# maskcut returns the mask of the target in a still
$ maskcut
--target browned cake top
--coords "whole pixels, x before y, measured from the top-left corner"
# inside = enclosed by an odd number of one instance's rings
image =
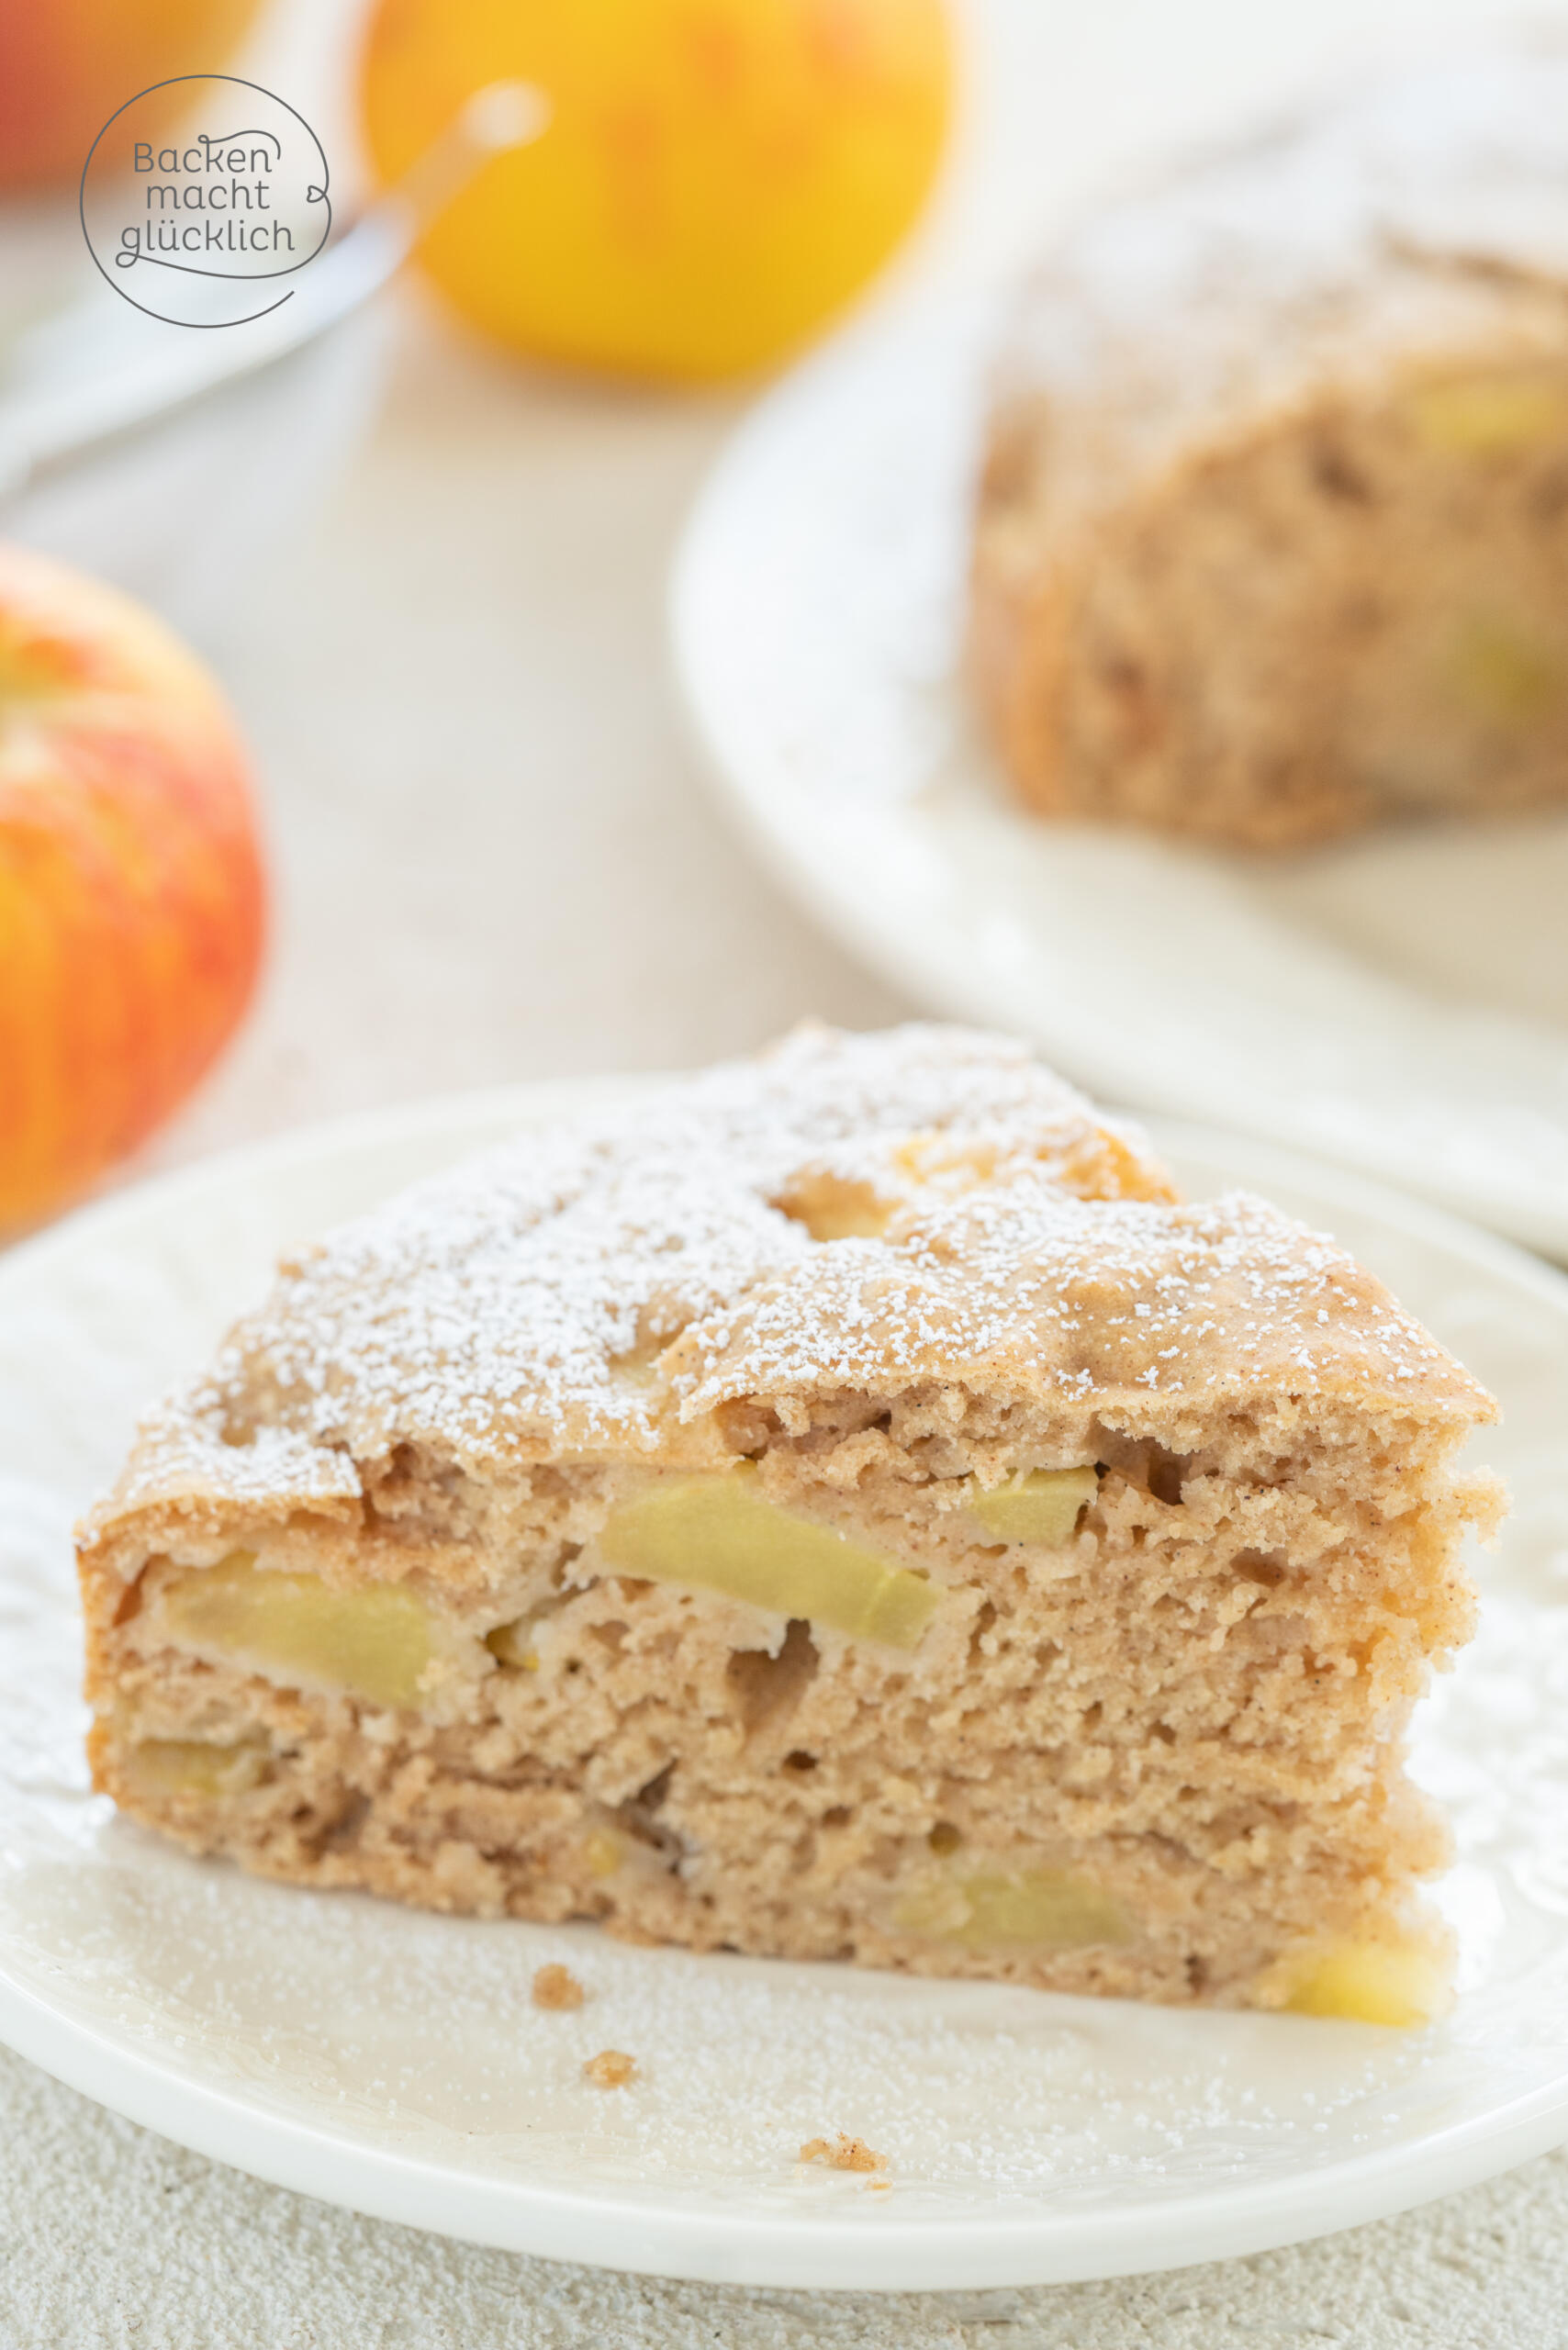
[[[1338,379],[1351,385],[1384,364],[1390,349],[1440,357],[1482,339],[1493,359],[1561,354],[1568,333],[1561,294],[1568,276],[1568,49],[1546,38],[1417,73],[1191,166],[1149,190],[1102,207],[1041,263],[1022,303],[998,375],[1000,431],[992,468],[1024,469],[1028,434],[1048,433],[1050,448],[1031,453],[1048,473],[1053,502],[1092,513],[1103,495],[1125,492],[1129,469],[1160,469],[1196,444],[1220,445]]]
[[[403,1195],[283,1270],[270,1299],[233,1330],[210,1374],[151,1417],[119,1490],[98,1521],[185,1493],[270,1510],[355,1496],[362,1465],[409,1444],[482,1474],[543,1453],[699,1448],[721,1403],[955,1382],[1003,1400],[1110,1409],[1129,1427],[1186,1404],[1200,1412],[1260,1397],[1345,1398],[1456,1423],[1487,1414],[1487,1400],[1439,1347],[1335,1245],[1245,1194],[1183,1207],[1136,1130],[1115,1127],[1014,1043],[958,1028],[913,1026],[863,1037],[802,1029],[761,1060],[714,1069],[624,1115],[532,1133]]]

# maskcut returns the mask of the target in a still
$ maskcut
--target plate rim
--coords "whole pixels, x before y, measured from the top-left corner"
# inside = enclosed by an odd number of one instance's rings
[[[95,2103],[182,2146],[286,2190],[383,2221],[488,2247],[601,2269],[703,2283],[880,2294],[1020,2288],[1168,2272],[1280,2249],[1391,2217],[1476,2185],[1568,2140],[1568,2078],[1427,2137],[1394,2168],[1378,2151],[1248,2187],[1204,2188],[1125,2211],[900,2217],[893,2206],[857,2206],[854,2217],[822,2211],[733,2215],[721,2208],[695,2212],[615,2186],[598,2192],[501,2183],[246,2102],[87,2026],[63,2020],[0,1964],[0,2042]]]
[[[1399,2212],[1495,2175],[1568,2140],[1568,2072],[1394,2151],[1378,2149],[1252,2184],[1204,2186],[1127,2210],[901,2216],[894,2206],[738,2215],[721,2205],[692,2210],[688,2189],[566,2188],[487,2177],[213,2085],[158,2051],[115,2033],[17,1977],[0,1946],[0,2042],[100,2105],[212,2159],[232,2164],[273,2185],[382,2219],[495,2247],[585,2265],[710,2283],[884,2293],[1066,2283],[1171,2269],[1273,2249]],[[53,1261],[193,1197],[388,1141],[440,1137],[513,1118],[528,1125],[654,1094],[678,1072],[526,1081],[442,1093],[335,1117],[242,1144],[109,1193],[0,1255],[0,1304],[13,1279],[48,1277]],[[1232,1167],[1241,1183],[1293,1182],[1316,1196],[1446,1249],[1483,1274],[1529,1291],[1568,1320],[1568,1276],[1494,1234],[1339,1165],[1221,1128],[1159,1118],[1149,1122],[1157,1147]]]

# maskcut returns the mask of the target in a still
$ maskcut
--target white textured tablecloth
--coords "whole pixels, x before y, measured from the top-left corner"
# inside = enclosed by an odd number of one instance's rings
[[[499,1079],[689,1064],[756,1045],[805,1013],[868,1024],[909,1010],[796,917],[713,813],[685,734],[665,661],[662,581],[684,507],[735,410],[730,402],[677,402],[532,381],[442,331],[416,305],[405,315],[386,413],[323,510],[290,534],[214,644],[259,754],[279,893],[275,954],[260,1009],[225,1069],[153,1155],[154,1165],[331,1112]],[[1568,2342],[1568,2155],[1554,2156],[1419,2213],[1297,2250],[1156,2278],[979,2297],[808,2297],[642,2281],[476,2250],[352,2216],[257,2184],[123,2123],[0,2052],[0,2350],[1282,2350],[1328,2343],[1366,2350],[1558,2350]],[[1395,46],[1415,28],[1496,21],[1485,0],[1327,0],[1291,16],[1227,0],[1109,0],[1093,11],[1033,0],[989,0],[974,155],[929,246],[934,267],[968,241],[1015,246],[1030,217],[1153,133],[1210,129],[1338,60]]]

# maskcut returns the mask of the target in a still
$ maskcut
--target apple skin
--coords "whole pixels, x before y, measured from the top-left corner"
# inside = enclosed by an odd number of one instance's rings
[[[253,990],[264,937],[264,883],[245,752],[222,697],[196,659],[151,615],[111,588],[27,549],[0,544],[0,1235],[35,1224],[78,1194],[141,1140],[185,1097],[234,1029]]]
[[[113,113],[140,93],[170,77],[221,71],[257,8],[259,0],[0,0],[0,191],[73,185],[79,178],[93,141]],[[172,91],[161,120],[171,125],[177,119],[183,94]]]

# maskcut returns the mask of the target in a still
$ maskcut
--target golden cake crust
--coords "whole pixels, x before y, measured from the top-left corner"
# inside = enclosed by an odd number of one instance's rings
[[[119,1484],[82,1529],[89,1556],[154,1539],[161,1523],[219,1528],[233,1518],[360,1520],[365,1474],[408,1450],[476,1475],[548,1456],[636,1451],[700,1467],[734,1455],[724,1405],[926,1382],[1048,1406],[1085,1430],[1099,1413],[1179,1441],[1184,1404],[1207,1416],[1219,1403],[1307,1418],[1341,1401],[1458,1427],[1494,1412],[1477,1384],[1340,1248],[1245,1193],[1184,1207],[1139,1133],[1110,1122],[1017,1045],[964,1029],[933,1026],[851,1037],[805,1027],[764,1058],[705,1072],[626,1117],[533,1133],[389,1203],[285,1268],[269,1301],[231,1332],[214,1370],[148,1417]],[[790,1208],[803,1196],[883,1227],[823,1241]]]

